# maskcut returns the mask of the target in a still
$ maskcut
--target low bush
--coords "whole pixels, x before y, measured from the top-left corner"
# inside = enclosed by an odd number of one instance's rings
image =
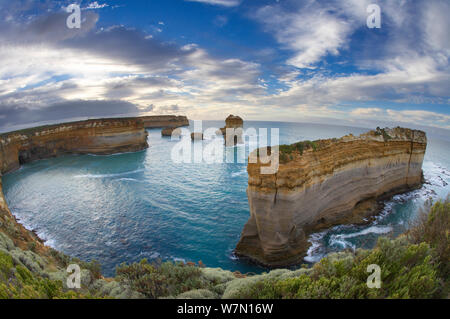
[[[380,238],[375,248],[368,250],[359,249],[355,252],[346,252],[330,255],[314,265],[311,271],[292,278],[283,279],[273,278],[265,278],[261,280],[249,280],[247,284],[241,282],[238,291],[232,295],[236,298],[249,298],[253,299],[276,298],[405,298],[447,298],[449,293],[448,287],[450,246],[449,241],[450,225],[449,221],[450,211],[450,201],[448,199],[429,206],[421,216],[416,225],[405,235],[393,240],[385,238]],[[367,267],[373,263],[381,267],[381,288],[368,288],[367,283],[368,274]]]
[[[201,278],[201,269],[195,266],[181,263],[165,262],[164,263],[158,262],[149,263],[145,258],[138,263],[134,263],[129,265],[125,264],[120,265],[116,270],[118,280],[128,285],[134,290],[144,295],[149,298],[156,298],[168,296],[175,296],[191,290],[204,288],[208,284]]]

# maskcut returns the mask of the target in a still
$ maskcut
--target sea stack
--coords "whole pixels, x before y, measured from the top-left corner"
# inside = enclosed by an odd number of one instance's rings
[[[243,142],[243,119],[238,116],[230,115],[226,118],[225,123],[225,127],[221,128],[220,131],[224,137],[224,139],[226,146],[233,146],[237,144],[242,144]],[[228,130],[228,135],[227,132],[227,128]]]
[[[170,136],[174,135],[179,136],[181,135],[181,129],[177,127],[168,127],[161,130],[161,135],[164,136]]]
[[[261,174],[260,168],[266,165],[259,162],[249,163],[247,168],[249,177],[247,192],[250,209],[250,217],[242,232],[240,240],[235,250],[236,255],[247,257],[263,265],[276,267],[296,264],[302,260],[309,245],[307,238],[310,233],[339,224],[361,223],[379,212],[379,200],[419,187],[423,180],[422,165],[427,143],[426,134],[421,131],[397,127],[393,129],[378,129],[356,136],[348,135],[341,138],[302,142],[280,146],[280,163],[278,171],[274,174],[268,175]]]
[[[199,132],[193,132],[195,133],[191,133],[191,138],[193,141],[202,140],[203,140],[203,133]]]

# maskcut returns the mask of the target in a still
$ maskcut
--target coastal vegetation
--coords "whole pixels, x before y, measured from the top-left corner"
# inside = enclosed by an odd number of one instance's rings
[[[313,141],[305,140],[307,141],[302,141],[292,144],[284,144],[279,146],[280,162],[283,164],[285,164],[293,160],[294,160],[296,154],[303,155],[303,152],[308,149],[313,149],[313,152],[317,150],[319,146],[318,143],[320,141]]]
[[[294,270],[278,269],[258,275],[232,272],[218,268],[207,268],[201,263],[150,262],[144,259],[142,262],[118,265],[115,278],[105,278],[101,276],[100,264],[94,261],[87,263],[65,255],[53,249],[43,252],[30,245],[25,249],[18,248],[7,234],[0,232],[0,298],[185,298],[347,298],[445,298],[449,297],[450,251],[449,239],[450,233],[450,199],[426,205],[415,223],[408,232],[394,239],[381,238],[373,249],[360,249],[331,254],[311,267],[304,267]],[[75,263],[79,264],[81,268],[81,289],[69,289],[65,286],[67,277],[66,266]],[[368,274],[367,265],[376,264],[381,267],[381,288],[368,288],[367,283]]]

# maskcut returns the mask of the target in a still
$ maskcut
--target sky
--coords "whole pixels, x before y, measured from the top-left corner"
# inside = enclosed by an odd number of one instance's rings
[[[246,120],[258,120],[324,123],[368,127],[399,125],[413,127],[431,127],[450,135],[450,35],[450,1],[442,0],[152,0],[59,1],[0,0],[0,129],[4,131],[38,124],[96,117],[171,114],[187,115],[191,119],[222,120],[229,114],[239,115]],[[81,28],[68,29],[66,22],[70,14],[65,10],[71,3],[81,6]],[[381,28],[367,27],[368,6],[374,3],[381,9]]]

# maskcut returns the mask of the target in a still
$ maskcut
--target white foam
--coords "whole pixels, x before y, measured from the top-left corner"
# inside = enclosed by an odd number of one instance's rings
[[[112,174],[89,174],[79,175],[75,175],[74,178],[102,178],[115,177],[124,176],[137,173],[144,172],[144,169],[137,169],[139,170],[135,170],[127,172]]]
[[[304,258],[305,261],[312,263],[319,261],[323,256],[324,258],[324,253],[321,253],[322,247],[321,241],[326,233],[328,232],[326,230],[325,232],[315,233],[311,234],[308,240],[311,244],[307,252],[307,254]]]
[[[357,237],[373,233],[374,234],[385,234],[390,232],[393,230],[391,226],[372,226],[368,228],[355,233],[345,234],[332,235],[332,237],[335,236],[336,238],[340,238],[344,239]]]
[[[243,169],[242,171],[231,173],[231,176],[234,177],[240,176],[246,174],[247,174],[247,169]]]

